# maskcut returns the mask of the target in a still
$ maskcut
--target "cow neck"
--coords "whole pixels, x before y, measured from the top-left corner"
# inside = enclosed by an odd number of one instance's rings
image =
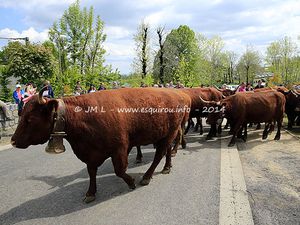
[[[65,119],[66,107],[64,101],[61,99],[57,99],[58,103],[58,105],[52,113],[53,113],[53,128],[51,134],[52,138],[54,136],[66,136],[65,129]]]

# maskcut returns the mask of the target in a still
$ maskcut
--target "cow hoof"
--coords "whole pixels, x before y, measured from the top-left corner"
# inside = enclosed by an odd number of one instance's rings
[[[241,138],[245,143],[247,141],[247,137],[243,136]]]
[[[200,135],[203,135],[203,131],[200,131]]]
[[[275,136],[274,140],[280,140],[280,136]]]
[[[186,147],[186,143],[183,143],[182,145],[182,149],[185,149]]]
[[[208,136],[207,135],[206,140],[212,140],[213,139],[212,136]]]
[[[136,187],[135,183],[134,183],[130,185],[128,185],[129,189],[133,190],[137,188]]]
[[[228,147],[232,147],[236,144],[231,142],[230,142],[228,145]]]
[[[173,151],[172,149],[171,153],[171,157],[175,157],[177,153],[177,151]]]
[[[142,163],[142,159],[136,159],[135,164],[139,164]]]
[[[145,186],[149,184],[151,179],[143,179],[140,181],[140,185]]]
[[[161,173],[164,174],[169,174],[171,170],[169,167],[165,167],[162,171]]]
[[[87,204],[95,200],[97,198],[94,196],[86,196],[83,201],[83,202]]]
[[[264,135],[262,136],[262,140],[264,140],[268,138],[266,137],[268,136]]]

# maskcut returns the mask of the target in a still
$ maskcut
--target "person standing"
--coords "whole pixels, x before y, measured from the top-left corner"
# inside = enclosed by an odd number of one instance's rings
[[[44,96],[42,97],[53,98],[54,98],[54,93],[51,85],[50,84],[50,83],[47,79],[44,83],[43,87],[47,86],[47,90],[44,91],[42,95]]]
[[[74,89],[74,94],[76,95],[80,95],[84,93],[83,88],[81,86],[80,81],[77,81],[77,82]]]
[[[248,83],[246,87],[246,91],[253,91],[253,89],[250,83]]]
[[[23,106],[23,102],[22,99],[24,96],[24,90],[21,89],[21,85],[19,84],[16,85],[16,89],[13,93],[13,97],[15,101],[15,102],[18,106],[18,114],[20,117],[22,110]]]
[[[262,85],[262,81],[260,80],[259,80],[257,85],[256,85],[254,89],[264,88],[264,85]]]
[[[88,93],[91,93],[96,92],[96,89],[94,85],[90,85],[90,87],[88,91]]]
[[[98,91],[105,90],[106,90],[106,88],[103,83],[100,83],[100,85],[98,89]]]
[[[242,82],[240,86],[238,87],[237,92],[246,92],[246,86],[245,82]]]

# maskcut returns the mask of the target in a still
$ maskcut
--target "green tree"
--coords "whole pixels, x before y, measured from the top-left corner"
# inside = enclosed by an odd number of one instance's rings
[[[11,101],[12,97],[12,92],[8,87],[9,83],[10,85],[9,74],[7,72],[7,67],[4,65],[0,65],[0,83],[1,87],[0,92],[0,100],[1,100],[6,102]]]
[[[24,84],[28,82],[33,82],[37,84],[42,84],[43,80],[51,77],[53,73],[53,57],[50,49],[42,45],[38,44],[29,44],[25,45],[18,42],[10,42],[4,49],[4,54],[6,58],[7,62],[7,76],[13,76],[19,78],[20,82]]]
[[[204,36],[200,34],[198,36],[199,47],[201,52],[202,57],[204,57],[207,62],[208,67],[206,68],[206,72],[207,72],[206,76],[208,76],[210,80],[210,85],[211,85],[222,80],[227,68],[226,65],[226,57],[222,51],[224,47],[224,43],[221,37],[217,36],[213,36],[213,37],[209,39]]]
[[[150,63],[150,25],[142,21],[140,25],[138,27],[137,32],[134,36],[134,39],[136,47],[135,52],[136,50],[136,57],[134,60],[133,66],[136,73],[140,73],[142,77],[142,79],[145,78],[150,69],[149,67]]]
[[[104,27],[104,23],[98,14],[95,19],[93,7],[80,9],[80,0],[78,0],[72,4],[64,13],[60,20],[54,23],[49,32],[49,38],[55,47],[54,54],[58,63],[57,65],[59,69],[55,79],[56,81],[60,82],[59,86],[65,86],[63,85],[73,86],[76,79],[79,79],[88,86],[91,82],[95,82],[101,79],[101,74],[106,74],[108,71],[113,77],[115,73],[110,66],[104,66],[105,59],[104,58],[105,51],[102,43],[106,40],[106,36],[103,31]]]
[[[255,51],[252,47],[248,46],[247,45],[246,51],[241,57],[239,61],[240,67],[239,67],[241,71],[240,71],[244,76],[246,83],[249,83],[249,81],[253,82],[255,76],[261,69],[260,62],[261,64],[261,59],[258,51]]]
[[[164,74],[163,81],[166,82],[180,80],[184,81],[186,84],[188,83],[186,77],[190,77],[191,81],[199,80],[194,76],[199,76],[199,73],[197,71],[198,67],[197,63],[199,59],[199,50],[196,37],[194,31],[185,25],[181,25],[178,29],[173,29],[166,37],[164,44],[164,54],[163,58],[164,66]],[[159,69],[159,63],[154,63],[154,70],[156,79],[158,78],[157,71],[161,70]],[[159,60],[159,51],[155,58]]]
[[[292,64],[292,60],[295,55],[297,48],[296,44],[288,37],[285,37],[279,41],[280,49],[281,61],[283,69],[284,79],[285,84],[288,84],[288,79],[291,75],[292,73],[292,69],[293,65]]]

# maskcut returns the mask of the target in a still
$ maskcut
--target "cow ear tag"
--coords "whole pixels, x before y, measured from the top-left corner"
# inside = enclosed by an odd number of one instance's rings
[[[49,140],[48,144],[45,149],[46,152],[52,154],[57,154],[65,152],[65,147],[63,143],[63,137],[67,135],[63,132],[57,132],[54,134],[52,134],[50,139]]]

